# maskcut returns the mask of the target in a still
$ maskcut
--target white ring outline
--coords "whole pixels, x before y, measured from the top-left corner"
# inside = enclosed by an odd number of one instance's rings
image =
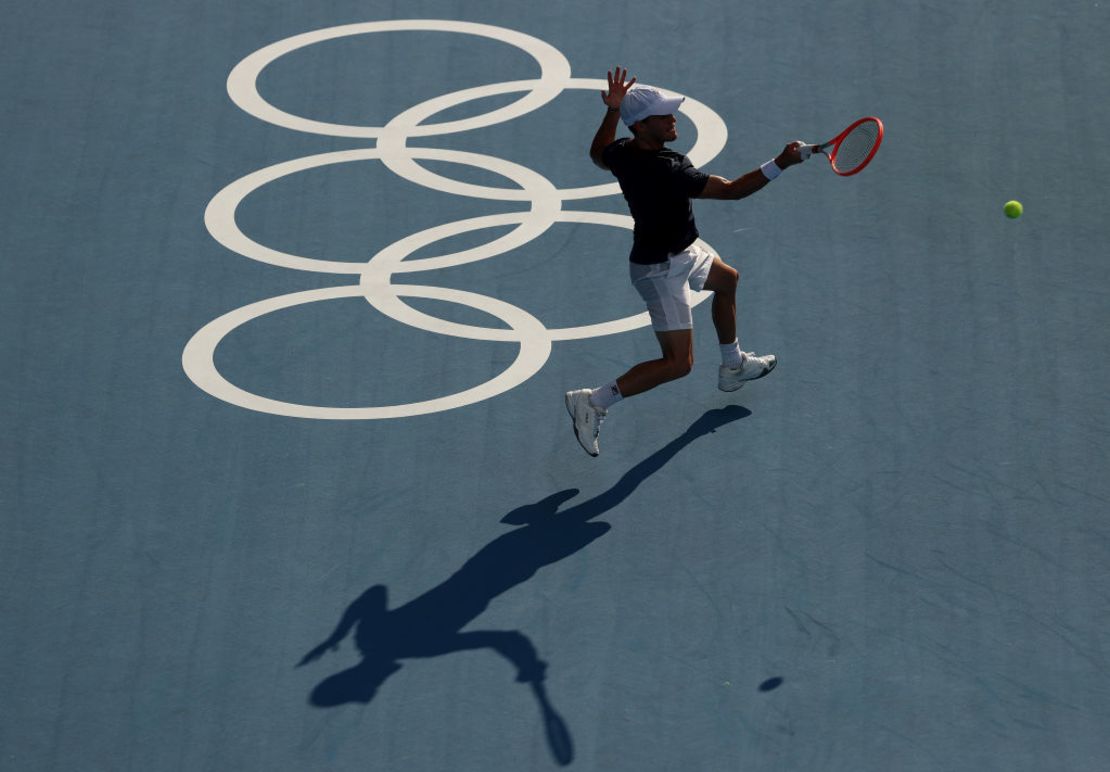
[[[448,324],[454,335],[479,340],[521,342],[512,329],[479,327],[446,321],[416,310],[388,290],[395,286],[411,287],[424,285],[394,285],[389,281],[394,273],[431,270],[444,265],[420,266],[423,261],[435,261],[440,258],[424,258],[412,261],[404,259],[411,253],[440,239],[496,225],[503,225],[528,213],[502,214],[503,221],[491,223],[489,218],[475,218],[457,221],[418,232],[390,245],[370,259],[360,281],[366,300],[380,312],[406,325],[429,331],[443,331],[434,325]],[[650,325],[650,315],[646,311],[609,321],[571,327],[553,328],[542,326],[548,341],[578,340],[622,333]],[[632,230],[634,222],[631,216],[591,211],[563,210],[556,218],[557,222],[605,225]],[[692,291],[692,306],[698,305],[713,295],[708,291]],[[716,255],[712,247],[699,238],[693,243]]]
[[[540,82],[545,85],[515,102],[484,114],[461,120],[415,127],[412,136],[430,136],[490,126],[518,116],[512,113],[506,118],[501,117],[522,105],[531,110],[555,98],[562,90],[560,83],[571,76],[570,63],[559,50],[542,40],[507,28],[469,22],[440,20],[395,20],[351,24],[321,29],[296,35],[270,44],[249,55],[233,68],[227,80],[227,91],[234,103],[247,113],[265,122],[303,132],[343,137],[377,138],[387,132],[386,127],[363,126],[315,121],[279,109],[263,98],[257,89],[257,80],[263,70],[278,58],[306,46],[347,36],[389,31],[434,31],[476,35],[508,44],[522,50],[536,60],[541,69]]]
[[[476,99],[533,88],[540,80],[507,82],[457,91],[420,103],[394,118],[385,127],[391,131],[381,136],[377,146],[383,150],[383,163],[400,177],[428,188],[453,194],[492,200],[528,201],[527,191],[463,183],[435,173],[416,163],[404,133],[392,129],[414,129],[425,119],[440,112]],[[677,109],[693,122],[697,132],[694,144],[686,154],[694,166],[702,166],[720,154],[727,141],[727,126],[715,111],[693,98],[684,96],[684,103]],[[563,201],[588,199],[620,194],[619,182],[556,190]],[[564,89],[607,89],[607,82],[596,79],[568,78],[562,85]],[[519,111],[514,117],[525,115],[529,111]]]
[[[341,274],[362,274],[365,269],[365,262],[330,261],[296,255],[269,248],[248,237],[238,226],[236,216],[237,207],[249,194],[269,183],[294,173],[333,164],[364,160],[381,160],[382,151],[373,147],[311,155],[272,165],[248,174],[229,184],[213,197],[206,209],[204,218],[206,227],[216,241],[232,251],[260,262],[293,270]],[[454,150],[434,148],[407,148],[408,152],[420,158],[472,165],[502,174],[525,188],[552,193],[558,192],[548,179],[530,169],[496,157]],[[545,200],[541,195],[533,203],[533,208],[524,214],[532,213],[540,218],[533,223],[522,222],[519,227],[488,244],[507,245],[506,250],[524,244],[542,234],[554,221],[562,202],[550,194]],[[496,219],[504,215],[487,216],[491,226],[501,224]],[[439,258],[445,260],[459,255],[446,255]],[[477,247],[460,254],[473,253]]]
[[[473,293],[427,286],[391,285],[392,294],[462,303],[494,315],[520,332],[520,351],[512,364],[499,375],[477,386],[449,395],[419,402],[373,407],[330,407],[293,403],[262,397],[232,384],[217,369],[214,362],[215,350],[225,337],[243,324],[275,311],[329,299],[363,296],[363,290],[358,284],[297,292],[269,298],[236,309],[213,320],[200,329],[188,342],[182,356],[183,366],[188,377],[203,391],[232,405],[255,411],[296,418],[360,420],[409,417],[437,412],[476,403],[498,395],[525,382],[541,369],[550,356],[551,343],[541,322],[518,307],[502,301]],[[441,323],[432,332],[455,336],[452,323],[436,320]]]

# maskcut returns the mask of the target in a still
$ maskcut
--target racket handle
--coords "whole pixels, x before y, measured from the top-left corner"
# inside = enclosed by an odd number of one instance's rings
[[[814,152],[818,147],[817,145],[802,145],[799,149],[800,156],[803,161],[808,160]]]

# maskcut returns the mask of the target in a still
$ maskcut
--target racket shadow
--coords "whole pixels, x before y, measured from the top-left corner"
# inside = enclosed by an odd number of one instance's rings
[[[372,701],[383,683],[402,667],[401,661],[439,656],[454,652],[486,648],[494,650],[516,668],[516,682],[530,684],[539,708],[552,757],[564,767],[573,761],[573,741],[565,722],[552,705],[544,687],[547,663],[540,659],[532,641],[519,630],[462,630],[485,611],[492,600],[532,577],[540,569],[576,553],[612,529],[608,523],[592,522],[627,499],[637,487],[696,439],[752,413],[736,405],[706,412],[678,437],[631,468],[611,488],[593,498],[561,511],[561,507],[580,492],[576,489],[567,489],[508,512],[500,522],[521,526],[489,542],[442,583],[400,607],[388,609],[387,587],[375,584],[348,606],[333,632],[299,661],[298,668],[322,657],[328,650],[334,651],[351,632],[362,660],[358,665],[323,679],[310,693],[309,703],[320,708]]]

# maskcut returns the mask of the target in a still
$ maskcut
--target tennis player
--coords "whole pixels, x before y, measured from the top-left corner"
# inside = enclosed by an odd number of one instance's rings
[[[630,260],[630,280],[646,304],[662,355],[659,359],[639,363],[613,381],[597,388],[567,391],[565,401],[578,441],[591,456],[599,455],[599,426],[614,403],[690,373],[693,363],[691,291],[713,291],[712,316],[722,355],[717,388],[727,392],[737,390],[747,381],[765,377],[777,365],[774,354],[760,356],[740,350],[736,330],[736,290],[739,274],[709,250],[694,244],[699,236],[690,199],[740,199],[759,191],[786,168],[802,162],[800,141],[790,142],[776,158],[733,180],[707,174],[695,168],[685,156],[665,147],[677,138],[675,112],[684,98],[667,96],[656,89],[635,85],[636,79],[627,80],[627,69],[618,68],[608,73],[608,91],[601,94],[607,111],[591,144],[590,157],[596,165],[617,177],[635,223]],[[631,129],[633,137],[616,140],[618,117]]]

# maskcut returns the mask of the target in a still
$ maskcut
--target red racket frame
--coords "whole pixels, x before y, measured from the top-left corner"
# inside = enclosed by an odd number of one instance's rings
[[[860,172],[868,165],[876,153],[883,140],[884,128],[882,121],[876,116],[866,116],[855,121],[838,135],[829,141],[818,146],[818,150],[828,157],[832,171],[841,176],[851,176]],[[833,163],[840,145],[844,138],[854,129],[863,123],[871,121],[878,125],[878,134],[875,144],[864,161],[851,171],[844,172],[837,170]],[[826,153],[824,149],[832,146],[832,153]]]

